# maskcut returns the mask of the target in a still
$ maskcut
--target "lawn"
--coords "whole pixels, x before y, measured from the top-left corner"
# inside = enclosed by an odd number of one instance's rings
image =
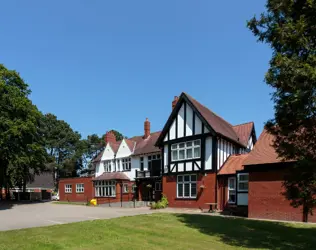
[[[160,214],[156,214],[117,218],[116,219],[92,221],[38,228],[0,232],[0,249],[24,249],[22,250],[30,249],[34,250],[39,249],[149,249],[208,249],[315,249],[316,243],[316,226],[297,224],[290,224],[256,221],[200,215],[170,214]]]

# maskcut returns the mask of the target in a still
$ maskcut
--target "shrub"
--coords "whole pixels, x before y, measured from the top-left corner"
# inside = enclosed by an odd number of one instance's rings
[[[166,196],[164,195],[163,194],[161,200],[157,202],[153,202],[151,205],[151,209],[159,209],[166,208],[168,205],[168,200]]]

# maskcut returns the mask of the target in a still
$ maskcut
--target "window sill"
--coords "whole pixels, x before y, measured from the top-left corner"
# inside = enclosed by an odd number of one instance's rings
[[[76,192],[76,194],[83,194],[84,192],[85,191],[81,192]]]
[[[248,193],[250,191],[246,190],[238,190],[237,193]]]
[[[95,196],[95,198],[116,198],[116,196]]]
[[[197,200],[196,196],[195,198],[186,198],[178,197],[174,199],[177,200]]]

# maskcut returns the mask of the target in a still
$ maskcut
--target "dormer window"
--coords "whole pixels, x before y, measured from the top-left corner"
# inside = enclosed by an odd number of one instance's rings
[[[184,142],[171,145],[171,153],[172,161],[178,161],[192,159],[200,158],[201,156],[201,140],[196,140],[194,141]]]

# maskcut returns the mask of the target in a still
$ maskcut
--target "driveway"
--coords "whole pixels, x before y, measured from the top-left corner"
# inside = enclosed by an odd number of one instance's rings
[[[74,205],[54,204],[50,202],[45,203],[16,204],[12,206],[0,206],[0,231],[43,226],[62,224],[91,220],[115,218],[125,216],[129,216],[153,213],[149,208],[122,208],[100,207],[93,207]]]

